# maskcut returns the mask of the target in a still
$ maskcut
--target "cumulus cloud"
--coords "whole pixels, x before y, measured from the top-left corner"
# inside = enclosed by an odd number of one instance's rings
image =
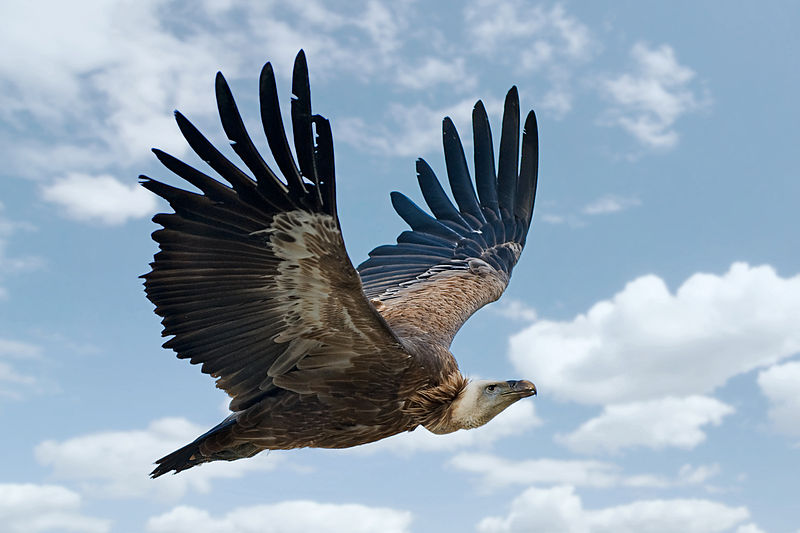
[[[520,401],[506,409],[488,424],[468,431],[458,431],[444,435],[436,435],[420,427],[411,432],[407,432],[385,439],[347,450],[353,453],[360,453],[382,451],[392,452],[401,455],[409,455],[416,452],[446,452],[469,448],[488,448],[495,442],[514,435],[519,435],[541,424],[541,420],[537,416],[532,402]]]
[[[614,107],[610,112],[610,123],[621,127],[636,138],[643,145],[653,148],[671,148],[678,142],[678,134],[673,127],[675,123],[682,115],[702,108],[705,103],[690,86],[695,74],[691,69],[678,63],[674,50],[668,45],[652,48],[641,42],[632,46],[631,55],[635,63],[635,72],[623,74],[615,78],[605,80],[603,87],[607,95],[614,103]]]
[[[210,491],[212,481],[217,478],[240,478],[249,472],[273,470],[279,462],[278,456],[264,453],[246,461],[208,463],[183,472],[178,476],[164,476],[152,481],[148,476],[155,460],[190,442],[208,429],[181,418],[163,418],[153,422],[144,430],[100,432],[72,438],[64,441],[45,441],[35,447],[35,456],[40,464],[52,467],[54,476],[59,479],[75,481],[86,491],[100,497],[121,498],[139,497],[178,498],[189,489],[204,493]]]
[[[5,533],[41,533],[50,532],[105,533],[110,530],[110,521],[84,515],[80,511],[82,496],[66,488],[55,485],[19,484],[0,483],[0,522]]]
[[[666,499],[640,500],[622,505],[598,509],[585,509],[580,497],[571,486],[561,486],[547,489],[529,488],[514,500],[507,515],[487,517],[479,523],[477,529],[482,533],[495,533],[525,531],[546,531],[550,533],[634,533],[644,531],[651,533],[671,533],[678,531],[685,533],[703,533],[730,532],[750,516],[746,507],[733,507],[712,501],[700,499]]]
[[[156,197],[135,182],[126,185],[110,175],[93,176],[79,173],[72,173],[43,188],[41,192],[43,198],[47,201],[58,205],[64,209],[67,217],[82,221],[98,221],[104,224],[113,225],[122,224],[129,219],[145,217],[153,214],[157,206]]]
[[[288,501],[280,503],[237,508],[220,517],[215,517],[205,510],[187,506],[179,506],[168,512],[149,519],[146,528],[150,533],[262,533],[267,523],[269,532],[282,533],[321,531],[333,533],[370,533],[378,531],[385,533],[407,533],[413,517],[410,512],[380,507],[369,507],[358,504],[331,504],[308,501]]]
[[[567,321],[540,320],[512,337],[510,343],[510,358],[519,372],[547,385],[541,392],[561,400],[590,404],[610,404],[647,401],[668,396],[681,397],[709,393],[736,375],[773,364],[800,351],[800,330],[795,322],[800,313],[800,275],[786,278],[779,276],[771,266],[752,267],[743,263],[735,263],[724,275],[695,273],[672,294],[662,279],[654,275],[646,275],[629,282],[624,289],[610,299],[596,303],[587,312]]]
[[[773,366],[759,373],[757,381],[762,392],[768,399],[770,403],[768,414],[770,420],[775,428],[779,431],[794,437],[800,436],[800,394],[800,361],[793,361],[783,364]]]
[[[591,202],[582,208],[582,213],[586,215],[599,215],[615,213],[624,210],[641,205],[641,201],[637,198],[609,194],[601,197]]]
[[[724,417],[735,412],[732,407],[713,398],[702,396],[691,396],[683,398],[666,397],[660,399],[605,406],[601,414],[584,423],[576,430],[566,435],[557,435],[557,440],[578,453],[616,452],[624,448],[637,447],[646,447],[656,449],[671,447],[690,449],[705,441],[706,435],[702,428],[708,425],[718,426]]]
[[[566,485],[581,487],[606,488],[623,486],[645,488],[664,488],[700,484],[705,482],[719,472],[719,465],[704,465],[694,466],[687,464],[682,466],[676,476],[670,478],[665,476],[648,474],[625,475],[617,464],[593,460],[571,460],[546,458],[515,461],[485,453],[463,453],[458,454],[448,463],[457,469],[482,475],[481,487],[495,488],[511,485],[551,486]]]

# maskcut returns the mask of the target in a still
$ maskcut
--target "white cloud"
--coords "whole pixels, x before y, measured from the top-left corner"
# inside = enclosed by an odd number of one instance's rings
[[[352,118],[341,120],[337,123],[337,138],[356,147],[391,156],[418,156],[424,154],[441,152],[442,142],[442,121],[445,116],[451,117],[457,127],[461,125],[459,134],[466,151],[472,140],[471,127],[471,115],[476,99],[470,97],[441,109],[433,109],[421,104],[406,106],[394,104],[389,106],[388,126],[382,122],[377,126],[371,126],[359,118]],[[483,101],[491,122],[499,129],[500,121],[491,119],[499,116],[503,105],[500,100],[491,99]]]
[[[590,59],[599,46],[588,28],[558,4],[551,7],[533,6],[519,0],[475,0],[467,5],[464,11],[465,25],[468,29],[473,49],[480,55],[491,57],[493,62],[505,63],[523,74],[536,73],[536,78],[547,80],[548,87],[537,94],[537,110],[550,111],[557,119],[572,109],[572,80],[578,66]]]
[[[189,422],[181,418],[165,418],[154,421],[145,430],[117,431],[100,432],[72,438],[61,442],[45,441],[36,446],[35,455],[39,463],[52,467],[55,478],[77,481],[83,489],[97,496],[115,498],[142,497],[177,498],[190,489],[200,492],[209,492],[214,478],[239,478],[252,471],[268,471],[274,469],[281,458],[277,455],[270,455],[265,452],[253,458],[232,462],[221,461],[201,465],[175,475],[166,475],[153,480],[148,477],[155,460],[190,442],[208,429]]]
[[[20,364],[40,357],[41,347],[25,342],[0,338],[0,396],[19,398],[21,389],[27,388],[37,383],[37,379],[33,374],[19,368]]]
[[[671,447],[690,449],[705,441],[706,435],[702,428],[708,425],[718,426],[724,417],[735,412],[732,407],[713,398],[702,396],[690,396],[683,398],[666,397],[658,399],[631,403],[606,405],[600,415],[584,423],[576,430],[566,435],[558,435],[556,439],[574,451],[581,453],[613,452],[632,447],[646,447],[656,449]]]
[[[576,215],[570,213],[566,214],[544,213],[537,219],[546,223],[556,225],[565,225],[571,228],[579,228],[587,226],[584,219]]]
[[[411,89],[427,89],[438,84],[451,84],[463,90],[474,88],[477,82],[475,75],[467,71],[464,58],[457,58],[451,61],[430,56],[423,59],[418,65],[401,65],[398,71],[397,83]]]
[[[116,225],[124,223],[129,219],[145,217],[154,213],[157,207],[156,196],[133,182],[127,185],[108,175],[93,176],[79,173],[71,173],[66,176],[43,188],[41,192],[43,198],[62,207],[69,218],[84,221],[96,220],[109,225]]]
[[[38,346],[30,343],[0,338],[0,357],[25,358],[35,358],[40,356],[41,352],[41,348]]]
[[[763,394],[769,399],[770,405],[768,413],[769,419],[777,430],[795,437],[800,436],[800,394],[800,361],[794,361],[779,365],[775,365],[759,373],[757,380]]]
[[[150,533],[261,533],[267,530],[274,533],[285,533],[317,531],[349,533],[371,533],[379,531],[383,533],[407,533],[412,519],[410,512],[380,507],[370,507],[358,504],[329,504],[310,501],[288,501],[280,503],[237,508],[218,518],[206,511],[195,507],[179,506],[168,512],[148,520],[146,528]]]
[[[641,205],[641,201],[637,198],[633,197],[627,197],[609,194],[601,197],[583,207],[582,213],[586,215],[598,215],[614,213],[633,207]]]
[[[495,533],[525,531],[545,531],[551,533],[636,533],[643,531],[650,533],[712,533],[728,531],[750,517],[746,507],[732,507],[716,502],[702,499],[640,500],[623,505],[598,509],[585,509],[580,498],[571,485],[547,489],[529,488],[513,501],[509,513],[505,516],[487,517],[479,523],[477,529],[482,533]]]
[[[734,263],[725,275],[694,274],[681,285],[675,293],[671,293],[662,279],[654,275],[646,275],[629,282],[624,289],[609,300],[599,302],[570,321],[540,320],[510,339],[510,358],[519,372],[530,377],[540,386],[540,393],[562,400],[590,404],[627,403],[673,396],[678,397],[709,393],[735,375],[775,363],[800,351],[800,331],[795,320],[800,314],[800,275],[788,278],[780,277],[771,266],[752,267],[743,263]]]
[[[434,452],[451,451],[468,448],[485,448],[490,446],[495,442],[515,435],[519,435],[541,424],[541,420],[536,415],[533,402],[522,400],[508,408],[487,424],[478,428],[467,430],[461,430],[445,435],[436,435],[420,427],[413,431],[402,433],[386,439],[353,448],[347,449],[353,453],[387,451],[402,455],[408,455],[421,451]]]
[[[32,270],[41,266],[42,262],[41,258],[30,256],[21,256],[11,255],[7,252],[10,239],[12,238],[13,234],[21,230],[31,230],[34,228],[26,223],[10,220],[3,215],[4,205],[0,201],[0,282],[6,275],[10,274]],[[7,295],[6,289],[0,284],[0,300],[4,299]]]
[[[476,0],[467,5],[464,12],[466,26],[472,37],[472,44],[481,53],[492,54],[503,44],[522,41],[529,44],[524,47],[523,61],[526,68],[535,69],[564,57],[576,59],[586,59],[591,53],[592,38],[587,27],[566,13],[560,4],[547,9],[541,6],[531,6],[518,0]]]
[[[633,46],[631,54],[636,64],[636,72],[605,80],[603,86],[606,93],[616,105],[611,112],[610,122],[623,128],[635,137],[640,143],[652,148],[671,148],[678,142],[678,135],[673,126],[680,116],[704,107],[705,102],[698,98],[689,86],[695,74],[692,70],[678,63],[673,49],[668,44],[653,49],[640,42]]]
[[[515,461],[485,453],[470,453],[464,452],[458,454],[450,460],[449,464],[457,469],[482,475],[481,487],[492,489],[510,485],[548,486],[565,485],[583,487],[606,488],[623,486],[645,488],[662,488],[701,484],[720,472],[718,465],[683,465],[674,478],[650,474],[624,475],[618,465],[608,462],[592,460],[572,460],[544,458]]]
[[[512,461],[498,456],[482,453],[461,453],[452,458],[449,464],[458,469],[483,475],[484,485],[490,488],[494,488],[512,484],[541,485],[545,486],[567,484],[578,486],[601,487],[611,487],[620,483],[619,469],[616,465],[607,462],[583,460],[535,459]]]
[[[167,0],[147,0],[121,3],[90,0],[69,8],[53,0],[43,3],[5,2],[0,5],[0,17],[6,24],[0,38],[0,49],[15,51],[0,56],[0,80],[5,88],[0,95],[0,117],[7,118],[0,145],[14,147],[1,152],[8,172],[38,178],[72,172],[108,172],[152,157],[148,149],[154,145],[179,156],[187,150],[170,115],[176,106],[198,123],[217,115],[213,99],[213,74],[221,68],[232,81],[244,76],[253,81],[265,59],[274,61],[278,78],[287,79],[296,53],[305,47],[315,77],[344,72],[357,78],[393,79],[398,69],[399,55],[395,53],[405,22],[405,3],[387,7],[375,2],[333,10],[318,2],[283,4],[275,2],[241,2],[236,10],[211,2],[197,5],[180,25],[165,16]],[[36,35],[27,30],[36,26]]]
[[[699,484],[703,483],[720,473],[720,468],[718,464],[715,463],[710,465],[700,465],[696,467],[686,464],[682,466],[679,472],[679,479],[686,484]]]
[[[523,302],[512,298],[504,298],[500,303],[489,307],[490,310],[497,314],[516,320],[531,322],[535,321],[537,318],[537,314],[534,308],[530,307]]]
[[[20,484],[0,483],[0,522],[5,533],[42,533],[49,532],[104,533],[110,530],[110,521],[84,515],[80,513],[81,496],[71,490],[55,485]]]
[[[735,531],[735,533],[766,533],[765,531],[753,523],[750,523],[739,526]]]

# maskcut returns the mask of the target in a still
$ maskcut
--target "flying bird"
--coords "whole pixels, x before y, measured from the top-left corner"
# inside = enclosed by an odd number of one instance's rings
[[[226,184],[157,149],[152,150],[165,167],[200,190],[194,193],[140,175],[141,185],[167,201],[175,212],[157,214],[152,220],[163,227],[152,234],[160,249],[144,278],[145,291],[162,320],[165,346],[203,369],[231,398],[231,415],[191,443],[158,460],[152,478],[207,462],[251,457],[264,450],[307,447],[344,448],[375,441],[422,426],[437,435],[482,426],[517,400],[537,394],[534,384],[526,380],[470,380],[461,374],[449,347],[456,332],[475,311],[502,296],[524,246],[532,218],[538,171],[538,137],[535,113],[528,113],[520,145],[519,101],[516,86],[506,96],[497,166],[486,109],[479,100],[472,111],[475,187],[470,175],[460,138],[450,117],[443,120],[444,155],[453,203],[427,163],[420,158],[416,164],[418,181],[430,215],[401,193],[391,192],[391,204],[411,229],[400,233],[396,243],[376,247],[356,269],[346,251],[337,214],[332,134],[328,119],[312,113],[306,56],[301,50],[294,62],[291,109],[294,156],[285,133],[273,69],[269,62],[262,69],[259,88],[261,121],[277,171],[266,163],[246,130],[229,87],[221,73],[216,76],[216,98],[223,129],[246,170],[228,160],[179,112],[175,112],[177,125],[190,146]]]

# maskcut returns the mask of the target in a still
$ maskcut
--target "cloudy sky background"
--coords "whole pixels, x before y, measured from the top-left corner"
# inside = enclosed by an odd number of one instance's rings
[[[798,69],[800,8],[791,2],[678,4],[533,3],[511,0],[426,3],[412,1],[344,3],[304,2],[290,9],[272,1],[7,2],[0,4],[0,392],[0,523],[11,532],[368,532],[476,531],[797,533],[800,529],[796,474],[800,469],[800,215]],[[472,105],[482,97],[498,134],[502,99],[512,83],[518,85],[523,109],[536,108],[541,136],[540,184],[532,233],[504,300],[479,312],[457,337],[452,349],[471,376],[532,379],[541,394],[518,404],[484,428],[440,437],[419,431],[347,451],[305,450],[263,454],[251,460],[211,464],[153,481],[147,478],[152,461],[189,441],[225,416],[225,398],[200,371],[161,348],[160,326],[138,280],[155,252],[150,217],[165,207],[135,183],[138,173],[173,180],[148,151],[154,145],[203,168],[178,133],[171,112],[178,107],[221,147],[226,145],[213,97],[214,73],[224,71],[255,138],[258,134],[257,77],[263,62],[271,59],[288,109],[291,63],[301,47],[309,58],[314,109],[332,120],[336,151],[340,216],[351,257],[358,264],[376,244],[392,242],[404,224],[389,208],[388,191],[398,189],[417,199],[413,159],[423,155],[442,177],[441,119],[449,114],[468,140]]]

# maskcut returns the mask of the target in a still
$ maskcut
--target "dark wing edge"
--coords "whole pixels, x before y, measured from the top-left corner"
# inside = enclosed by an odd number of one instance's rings
[[[443,120],[443,143],[448,179],[455,203],[450,200],[430,166],[422,159],[417,160],[417,177],[422,194],[431,214],[427,213],[406,196],[396,191],[391,196],[393,207],[412,229],[398,235],[397,244],[376,247],[358,268],[366,295],[373,301],[395,331],[410,334],[425,332],[448,343],[466,319],[482,306],[499,298],[506,286],[526,241],[532,219],[538,176],[538,131],[535,113],[530,111],[525,122],[520,160],[519,96],[516,87],[512,87],[505,99],[497,173],[495,169],[492,136],[486,111],[481,101],[477,102],[472,112],[474,153],[475,187],[470,176],[461,142],[453,122],[448,117]],[[431,332],[431,323],[424,316],[450,316],[436,325],[441,330]]]
[[[273,69],[267,62],[260,77],[260,104],[265,135],[283,180],[266,164],[249,136],[224,77],[217,73],[216,92],[220,120],[233,148],[253,177],[229,161],[177,110],[175,118],[189,145],[227,184],[213,178],[162,151],[152,150],[163,165],[201,191],[193,193],[140,175],[140,184],[168,202],[175,213],[157,214],[152,220],[163,227],[151,235],[161,248],[144,277],[145,290],[164,326],[162,336],[172,336],[164,345],[217,379],[217,386],[233,397],[230,407],[235,411],[246,409],[279,387],[297,392],[325,394],[329,383],[363,371],[373,379],[395,380],[408,367],[409,357],[385,322],[363,295],[359,278],[345,250],[336,211],[332,133],[326,118],[312,114],[306,60],[302,50],[295,61],[291,113],[297,164],[283,128]]]

